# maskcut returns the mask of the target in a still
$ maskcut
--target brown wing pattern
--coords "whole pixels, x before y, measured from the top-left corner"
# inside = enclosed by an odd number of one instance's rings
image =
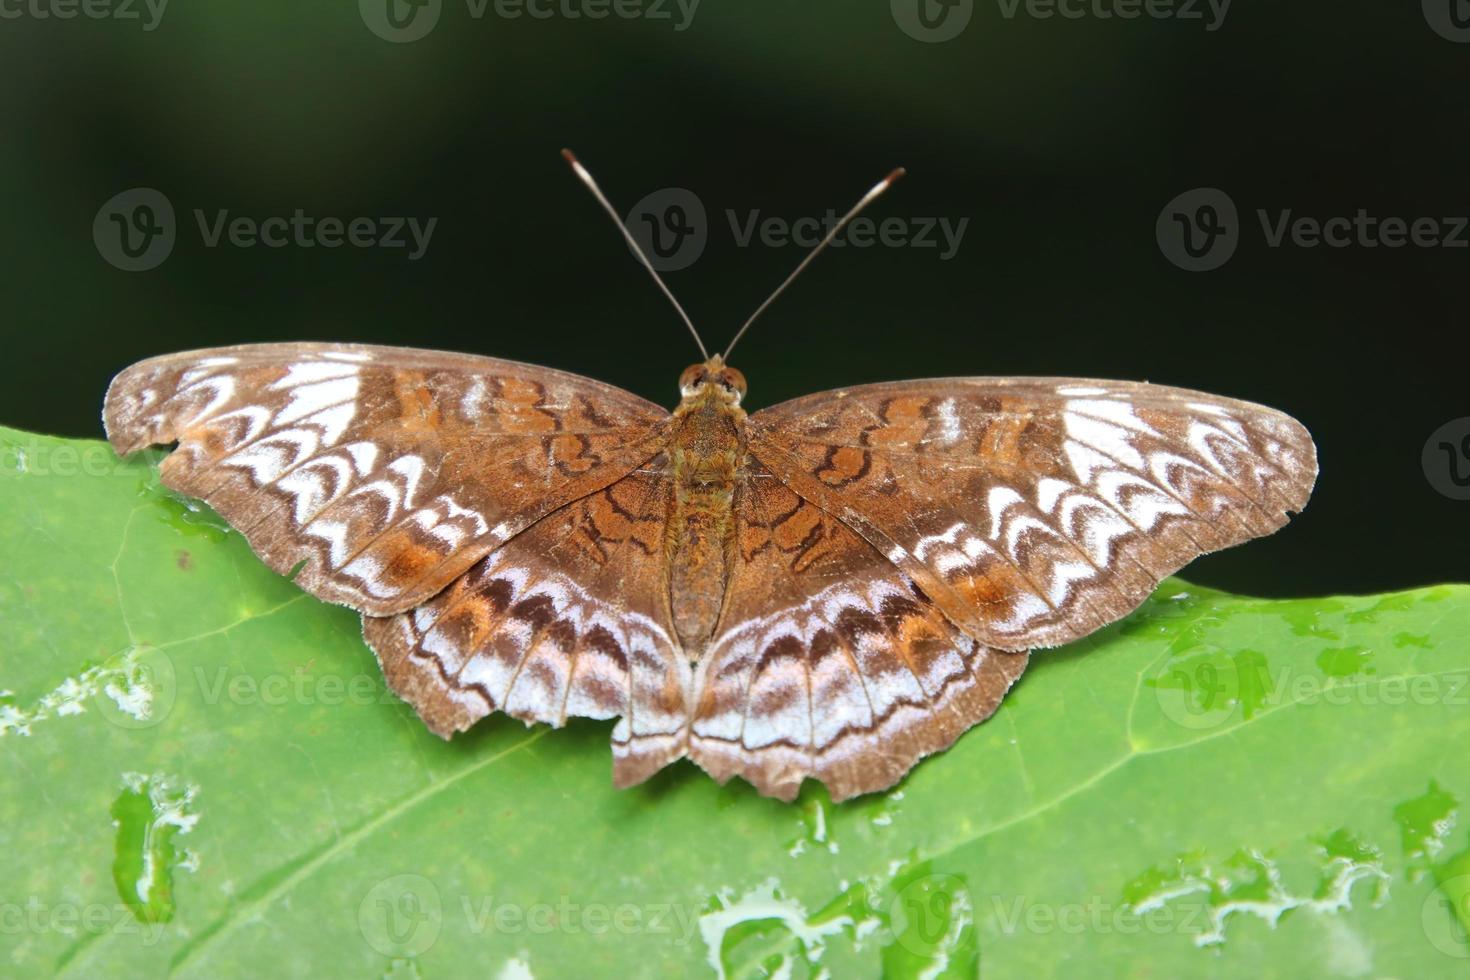
[[[800,398],[756,413],[749,419],[750,451],[784,483],[850,525],[915,582],[956,625],[981,642],[1000,649],[1021,650],[1067,643],[1133,611],[1162,579],[1199,555],[1273,532],[1304,506],[1316,477],[1316,453],[1310,436],[1297,421],[1266,407],[1186,390],[1139,383],[1074,379],[1002,379],[972,378],[871,385]]]
[[[891,786],[923,756],[945,749],[967,728],[989,716],[1026,665],[1026,655],[991,651],[958,631],[894,565],[846,526],[796,494],[753,460],[735,505],[735,560],[720,624],[695,681],[699,696],[690,730],[689,756],[722,782],[737,774],[766,794],[790,801],[806,776],[824,782],[835,801]]]
[[[624,391],[558,371],[468,355],[355,345],[279,344],[205,350],[142,361],[113,380],[103,418],[118,451],[177,441],[161,470],[166,485],[205,500],[242,532],[262,559],[317,596],[356,608],[390,685],[444,738],[494,711],[559,726],[572,716],[620,719],[613,730],[614,782],[631,786],[686,754],[722,782],[738,774],[765,794],[791,800],[806,777],[823,781],[836,801],[884,788],[993,712],[1026,665],[1028,649],[1066,643],[1128,613],[1166,576],[1198,555],[1274,531],[1307,502],[1317,471],[1310,435],[1290,417],[1249,403],[1155,385],[1071,379],[955,379],[859,387],[802,398],[751,415],[723,559],[727,588],[708,650],[682,650],[672,619],[670,563],[689,545],[670,516],[687,511],[690,474],[670,461],[710,449],[673,443],[667,412]]]
[[[407,610],[437,593],[495,547],[558,506],[611,484],[660,449],[666,411],[627,392],[578,376],[525,364],[459,354],[373,346],[291,343],[237,346],[176,354],[139,362],[118,375],[107,392],[104,415],[108,437],[121,454],[157,443],[180,443],[161,467],[165,485],[203,499],[241,532],[266,563],[283,574],[302,564],[296,583],[315,595],[377,616]]]
[[[614,779],[620,787],[640,782],[683,754],[692,672],[678,650],[669,616],[664,538],[671,484],[662,456],[647,467],[598,492],[555,511],[483,559],[444,592],[418,608],[388,618],[364,617],[364,637],[376,652],[390,685],[444,738],[498,709],[525,721],[563,725],[568,717],[621,718],[613,731]]]

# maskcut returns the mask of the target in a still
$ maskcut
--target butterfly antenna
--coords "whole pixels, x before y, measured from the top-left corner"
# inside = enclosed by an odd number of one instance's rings
[[[755,321],[791,284],[805,269],[836,237],[847,224],[906,173],[905,168],[899,167],[890,172],[885,178],[869,190],[831,229],[819,244],[814,247],[797,267],[755,311],[739,329],[722,356],[722,360],[727,361],[736,344]]]
[[[695,339],[704,360],[709,361],[709,354],[691,319],[664,282],[620,216],[602,192],[591,175],[570,150],[564,148],[560,152],[572,168],[577,177],[582,181],[619,228],[632,250],[658,286],[679,314]]]

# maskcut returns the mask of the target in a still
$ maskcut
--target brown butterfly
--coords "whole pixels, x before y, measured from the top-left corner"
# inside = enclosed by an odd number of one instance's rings
[[[288,343],[237,346],[169,355],[136,363],[115,378],[105,399],[106,434],[120,453],[177,441],[160,470],[165,485],[204,500],[243,534],[260,558],[317,597],[355,608],[390,685],[444,738],[494,711],[559,727],[571,716],[620,719],[613,730],[614,783],[626,788],[686,756],[722,782],[738,774],[764,794],[790,801],[807,776],[825,783],[835,801],[884,788],[992,713],[1026,666],[1029,649],[1069,643],[1135,610],[1161,580],[1199,555],[1274,532],[1307,503],[1317,470],[1310,434],[1289,416],[1254,404],[1145,383],[1049,378],[957,378],[868,385],[807,396],[746,415],[744,377],[718,354],[684,370],[673,414],[628,392],[553,369],[464,354],[344,344]],[[607,212],[617,216],[584,168],[567,156]],[[900,174],[895,171],[848,212],[844,224]]]

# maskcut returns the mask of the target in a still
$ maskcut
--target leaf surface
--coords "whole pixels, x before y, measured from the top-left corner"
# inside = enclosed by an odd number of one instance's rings
[[[16,974],[255,976],[667,976],[1045,976],[1261,975],[1452,976],[1469,964],[1470,828],[1460,806],[1470,793],[1470,587],[1454,585],[1379,596],[1267,602],[1169,581],[1132,617],[1069,647],[1040,654],[997,714],[890,791],[836,807],[811,783],[792,806],[761,798],[741,782],[721,787],[685,762],[630,792],[611,788],[608,723],[579,722],[557,732],[496,717],[446,744],[388,692],[351,611],[318,603],[263,566],[217,517],[158,485],[153,454],[119,462],[105,445],[0,430],[0,965]]]

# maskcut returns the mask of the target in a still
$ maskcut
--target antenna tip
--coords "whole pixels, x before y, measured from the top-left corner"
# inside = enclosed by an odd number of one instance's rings
[[[860,209],[885,192],[898,180],[906,174],[906,169],[899,167],[893,170],[885,177],[871,188],[860,201],[853,213]]]
[[[592,180],[590,175],[580,162],[573,152],[567,148],[562,148],[560,152],[562,156],[571,167],[576,175],[585,183],[591,184]]]

